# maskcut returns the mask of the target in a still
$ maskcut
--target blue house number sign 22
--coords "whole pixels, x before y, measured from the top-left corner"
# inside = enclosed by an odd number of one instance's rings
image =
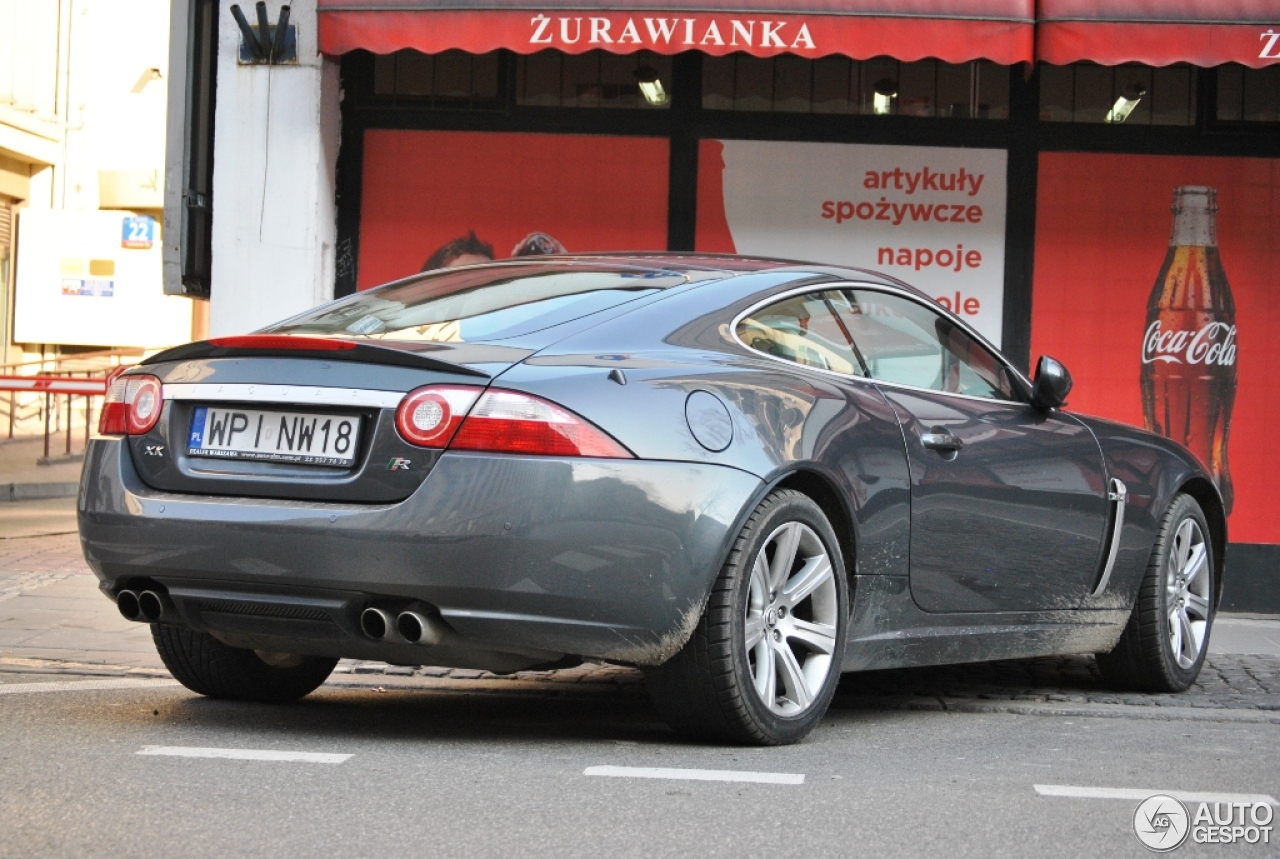
[[[152,247],[155,241],[156,227],[156,222],[153,218],[146,216],[127,216],[123,218],[121,247],[125,248],[148,249]]]

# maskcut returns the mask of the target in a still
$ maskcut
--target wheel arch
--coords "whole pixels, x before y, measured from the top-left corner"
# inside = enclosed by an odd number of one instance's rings
[[[1198,503],[1205,516],[1210,532],[1210,538],[1214,556],[1216,575],[1214,583],[1214,604],[1215,610],[1220,602],[1225,572],[1225,565],[1227,546],[1227,526],[1226,515],[1220,495],[1216,487],[1207,477],[1196,476],[1189,479],[1179,487],[1179,492],[1189,495]]]
[[[857,564],[856,549],[857,540],[852,509],[844,500],[836,482],[832,477],[815,468],[798,465],[785,472],[773,475],[760,483],[755,492],[746,499],[733,523],[726,531],[726,541],[719,555],[719,562],[706,583],[705,594],[690,618],[700,617],[705,609],[716,577],[727,562],[734,544],[750,517],[763,501],[778,489],[789,489],[800,492],[817,504],[830,523],[836,535],[848,589],[850,611],[853,607],[856,579],[855,574]],[[682,648],[694,629],[690,625],[687,633],[678,640]]]
[[[829,477],[815,470],[799,468],[780,477],[768,489],[765,494],[778,489],[790,489],[801,492],[812,500],[820,507],[835,531],[852,600],[856,562],[856,536],[854,530],[852,513],[837,487]]]

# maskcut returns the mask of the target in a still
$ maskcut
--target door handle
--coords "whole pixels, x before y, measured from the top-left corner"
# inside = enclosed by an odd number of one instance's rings
[[[964,447],[963,440],[946,431],[925,433],[920,436],[922,447],[941,452],[956,452]],[[937,430],[942,428],[934,428]]]

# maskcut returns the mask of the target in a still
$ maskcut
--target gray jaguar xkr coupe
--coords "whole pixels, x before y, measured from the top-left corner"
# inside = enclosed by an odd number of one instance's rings
[[[1063,410],[1072,380],[1063,365],[1045,356],[1030,381],[962,321],[916,290],[885,276],[855,269],[732,257],[642,254],[540,258],[429,272],[333,302],[253,334],[192,343],[155,355],[114,380],[84,470],[78,509],[83,552],[125,618],[149,624],[160,655],[179,682],[206,696],[259,701],[295,700],[321,685],[340,657],[510,672],[594,660],[641,666],[660,714],[680,732],[721,741],[774,745],[803,739],[825,712],[842,671],[1092,652],[1115,685],[1154,692],[1184,690],[1200,671],[1221,586],[1227,526],[1218,489],[1190,452],[1160,436]]]

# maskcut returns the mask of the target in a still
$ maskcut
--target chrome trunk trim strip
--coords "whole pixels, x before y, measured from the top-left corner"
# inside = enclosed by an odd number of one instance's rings
[[[338,406],[362,408],[396,408],[404,396],[405,392],[310,386],[254,384],[177,383],[163,385],[163,399],[168,400],[193,400],[211,402],[235,402]]]

